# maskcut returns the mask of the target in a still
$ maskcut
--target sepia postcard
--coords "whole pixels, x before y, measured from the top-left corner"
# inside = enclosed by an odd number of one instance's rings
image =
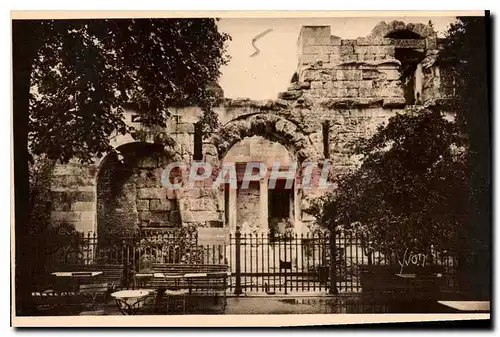
[[[471,320],[490,322],[491,280],[491,51],[490,12],[53,12],[12,12],[13,162],[11,241],[12,326],[158,326],[294,326]]]

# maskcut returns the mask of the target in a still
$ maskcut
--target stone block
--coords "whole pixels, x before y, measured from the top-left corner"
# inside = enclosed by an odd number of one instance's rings
[[[314,64],[318,62],[323,62],[325,63],[329,61],[329,55],[326,53],[322,53],[324,54],[306,54],[302,55],[301,62],[304,65],[310,64]]]
[[[325,46],[330,45],[331,41],[331,30],[330,26],[302,26],[299,37],[299,43],[301,43],[302,47],[309,46]]]
[[[148,211],[149,209],[149,200],[137,200],[136,203],[136,207],[138,211]]]
[[[88,177],[84,172],[80,172],[82,173],[78,175],[60,175],[54,176],[51,183],[54,188],[75,188],[81,186],[86,186],[93,185],[93,180]]]
[[[355,81],[362,80],[363,76],[362,75],[362,70],[358,69],[339,69],[337,70],[336,71],[336,79],[339,80],[344,80]]]
[[[65,212],[73,210],[72,209],[72,201],[70,200],[58,200],[52,199],[51,206],[52,204],[52,211],[61,211]]]
[[[300,91],[286,91],[278,94],[278,96],[280,99],[289,100],[294,100],[298,98],[302,95],[302,92]]]
[[[403,108],[405,105],[405,99],[402,97],[396,98],[398,97],[394,98],[387,98],[383,100],[383,108],[393,109],[396,108]]]
[[[73,203],[72,202],[71,209],[73,211],[93,211],[95,208],[95,203],[93,202],[82,202],[78,201]]]
[[[166,189],[164,188],[141,188],[137,189],[137,198],[140,199],[164,199],[166,195]]]
[[[346,89],[348,88],[332,88],[327,91],[327,97],[357,97],[358,95],[358,89],[354,88]]]
[[[200,200],[203,200],[204,210],[209,211],[215,211],[219,209],[218,205],[218,201],[216,199],[208,198],[204,198]]]
[[[394,42],[394,46],[397,48],[422,49],[426,48],[426,40],[420,39],[395,39]]]
[[[347,54],[342,56],[342,62],[346,62],[344,63],[351,62],[357,62],[358,60],[358,55],[356,54]]]
[[[164,199],[159,199],[161,200],[155,199],[150,201],[150,208],[148,208],[152,211],[168,211],[172,209],[172,202],[168,200]]]
[[[360,88],[359,91],[359,96],[362,97],[374,97],[375,95],[375,90],[371,88]]]
[[[354,53],[354,47],[351,45],[343,45],[341,46],[340,47],[340,55],[343,56]]]
[[[371,88],[372,86],[372,81],[363,81],[359,80],[361,81],[338,81],[332,82],[334,88],[344,88],[348,89],[355,88]]]
[[[318,81],[330,81],[334,79],[336,79],[335,78],[332,71],[328,70],[305,70],[302,75],[303,77],[303,81],[309,82]]]
[[[356,44],[356,39],[342,39],[341,41],[341,45],[346,46],[355,46]]]
[[[387,80],[399,80],[401,75],[398,69],[382,69],[381,68],[380,73],[383,74],[383,78]]]
[[[189,222],[199,222],[216,221],[220,221],[222,220],[220,214],[222,213],[215,211],[192,211],[190,212],[186,212],[184,221]]]
[[[377,71],[379,70],[369,69],[364,69],[362,72],[362,79],[364,80],[373,79],[377,79],[381,76],[381,72]]]
[[[327,54],[332,53],[333,47],[334,46],[304,46],[303,51],[303,55],[308,54],[314,54],[318,55],[323,54]]]
[[[359,46],[370,46],[385,45],[389,45],[394,44],[394,40],[392,39],[380,37],[360,37],[356,39],[356,44]]]
[[[398,84],[399,81],[391,81],[377,89],[377,95],[380,97],[403,97],[403,88],[399,85]]]
[[[312,82],[311,83],[311,89],[322,89],[323,87],[323,82],[321,81],[314,81]]]
[[[376,55],[374,54],[369,53],[365,54],[358,54],[358,60],[361,61],[375,61],[376,59]]]
[[[184,133],[193,134],[194,132],[194,124],[190,123],[179,123],[174,126],[175,133]]]
[[[340,38],[336,36],[331,36],[330,39],[330,45],[335,46],[339,46],[343,43],[342,42],[341,38]]]
[[[200,198],[198,199],[191,199],[190,201],[190,205],[189,209],[192,211],[199,211],[204,210],[204,198]]]
[[[95,193],[92,187],[90,191],[83,190],[85,191],[78,190],[56,191],[51,191],[52,202],[59,202],[61,203],[70,202],[72,203],[78,201],[89,202],[95,200]]]
[[[62,222],[76,222],[80,220],[80,216],[79,212],[71,211],[52,211],[51,214],[51,219],[52,221],[61,223]]]

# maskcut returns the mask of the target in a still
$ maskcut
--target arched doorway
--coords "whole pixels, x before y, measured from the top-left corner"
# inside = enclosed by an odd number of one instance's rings
[[[307,135],[303,133],[297,125],[282,117],[272,114],[256,114],[233,120],[225,125],[211,140],[217,150],[219,160],[225,163],[229,161],[233,162],[240,176],[245,172],[247,162],[265,162],[269,173],[273,162],[279,162],[281,170],[285,172],[294,172],[300,176],[303,162],[310,162],[322,164],[324,158],[316,150],[312,142]],[[280,223],[287,219],[287,226],[292,227],[294,232],[302,232],[301,213],[301,208],[302,191],[298,182],[294,178],[291,185],[286,183],[287,179],[277,180],[274,186],[268,186],[269,178],[252,182],[245,191],[231,188],[229,184],[224,188],[225,220],[226,226],[233,230],[239,225],[243,231],[269,232],[270,221]],[[248,204],[243,201],[243,197],[251,200],[254,210],[250,210],[248,206],[237,206]]]
[[[162,185],[161,180],[163,169],[171,160],[166,154],[163,145],[137,142],[123,145],[107,155],[101,163],[97,179],[97,232],[100,243],[104,243],[134,234],[137,230],[145,228],[171,228],[180,226],[181,222],[177,202]]]
[[[279,177],[273,187],[269,185],[270,174],[273,169],[273,165],[279,165],[279,171],[294,170],[293,165],[296,161],[295,156],[279,143],[270,141],[260,136],[252,136],[244,139],[233,146],[226,154],[223,159],[223,165],[231,164],[235,166],[237,178],[237,188],[232,190],[230,184],[226,184],[224,189],[225,211],[225,222],[233,229],[238,225],[242,232],[256,232],[265,233],[284,232],[289,229],[295,229],[296,223],[300,221],[300,213],[296,204],[298,200],[296,193],[298,191],[295,179],[292,176],[291,183],[287,184],[287,177]],[[248,163],[257,164],[263,164],[267,171],[267,175],[256,181],[249,182],[247,187],[243,182],[243,177]]]

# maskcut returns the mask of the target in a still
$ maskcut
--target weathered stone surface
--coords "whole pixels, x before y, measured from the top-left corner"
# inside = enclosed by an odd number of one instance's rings
[[[138,211],[148,211],[149,209],[149,200],[137,200],[136,203],[137,207],[136,205]]]
[[[95,203],[93,202],[85,202],[77,201],[72,203],[71,208],[72,211],[93,211],[95,208]]]
[[[311,85],[310,82],[297,82],[292,84],[288,87],[288,91],[297,90],[305,89],[309,89]]]
[[[95,192],[91,191],[80,191],[76,190],[66,191],[54,191],[54,189],[51,193],[52,200],[56,202],[72,202],[81,201],[85,202],[94,201],[95,199]]]
[[[329,60],[328,54],[306,54],[301,57],[301,64],[305,65],[312,64],[313,64],[319,61],[320,62],[328,62]]]
[[[287,91],[279,94],[279,98],[287,100],[294,100],[298,98],[302,95],[302,92],[300,91]]]
[[[172,202],[168,200],[164,199],[156,200],[158,199],[154,199],[150,201],[150,210],[153,211],[168,211],[172,209]]]
[[[307,82],[320,81],[330,81],[335,79],[335,74],[333,71],[325,70],[305,70],[303,74],[303,81]]]
[[[381,73],[383,79],[388,80],[396,80],[400,79],[401,74],[399,70],[395,69],[381,69],[380,71],[380,75]]]
[[[377,26],[373,28],[372,32],[370,33],[370,37],[385,37],[389,34],[404,31],[409,31],[414,33],[422,38],[425,38],[433,34],[432,29],[427,25],[419,23],[415,24],[411,23],[406,24],[401,21],[392,21],[388,23],[384,22],[380,22]]]
[[[137,190],[137,198],[140,199],[164,199],[166,195],[166,189],[164,188],[141,188]]]
[[[52,211],[51,214],[51,220],[57,222],[75,222],[79,221],[80,217],[79,213],[78,212],[70,211],[65,212],[61,211]]]
[[[425,40],[407,39],[394,39],[395,43],[394,44],[395,48],[405,48],[418,49],[422,49],[426,48],[426,42]]]
[[[199,222],[214,221],[218,221],[222,220],[220,214],[220,212],[214,211],[207,211],[203,210],[205,211],[194,211],[186,212],[185,217],[182,221],[191,222]]]
[[[340,55],[343,56],[354,53],[354,49],[353,45],[343,45],[341,46],[340,47]]]
[[[341,45],[346,46],[355,46],[356,44],[356,40],[354,39],[342,39],[341,41]]]
[[[178,123],[180,124],[176,124],[175,131],[177,133],[190,133],[190,134],[194,133],[194,124],[190,123]]]
[[[372,86],[372,81],[363,81],[359,80],[361,81],[339,81],[333,82],[333,87],[336,88],[344,88],[348,89],[353,88],[371,88]]]
[[[330,39],[330,44],[333,46],[340,46],[342,42],[341,38],[336,36],[331,36]]]
[[[363,76],[361,70],[357,69],[343,69],[341,70],[337,70],[336,72],[336,76],[337,80],[344,80],[353,81],[362,80]]]
[[[405,106],[405,99],[403,98],[385,98],[383,102],[383,107],[386,108],[401,108]]]
[[[303,26],[300,34],[299,43],[303,46],[326,46],[330,45],[331,41],[331,28],[328,26]]]
[[[192,211],[197,211],[204,210],[204,198],[200,198],[198,199],[193,199],[190,201],[190,205],[189,209]]]
[[[359,46],[381,46],[394,44],[394,40],[393,39],[378,37],[360,37],[356,39],[356,44]]]
[[[299,160],[316,161],[322,158],[324,151],[322,121],[330,122],[328,154],[335,164],[335,175],[358,165],[352,153],[352,144],[357,138],[369,136],[392,115],[403,112],[405,108],[402,85],[399,79],[401,62],[395,59],[395,48],[414,48],[424,52],[422,100],[436,104],[441,96],[452,95],[454,91],[446,74],[441,74],[436,60],[437,44],[435,36],[426,25],[392,22],[388,24],[384,22],[375,27],[371,35],[353,40],[344,40],[331,34],[330,27],[305,27],[299,40],[300,63],[292,84],[275,100],[223,99],[216,109],[223,126],[213,137],[203,140],[203,160],[216,166],[224,159],[226,152],[243,139],[258,136],[283,145]],[[194,124],[202,114],[199,108],[182,109],[172,108],[172,114],[177,117],[169,119],[167,130],[156,130],[154,134],[166,135],[163,157],[149,156],[139,151],[143,158],[134,163],[128,162],[133,175],[111,173],[108,184],[113,186],[114,195],[102,192],[107,186],[102,179],[97,185],[95,165],[89,167],[75,163],[55,167],[54,172],[52,209],[55,222],[69,222],[83,228],[95,228],[95,209],[106,209],[105,213],[97,216],[101,229],[113,225],[127,230],[139,225],[146,227],[167,227],[191,224],[198,226],[219,226],[223,218],[222,206],[223,190],[213,190],[203,182],[194,188],[175,192],[162,187],[160,169],[170,162],[180,159],[189,165],[192,161]],[[411,37],[412,33],[419,34],[417,39],[400,39],[400,37]],[[253,216],[258,208],[246,219],[261,221]],[[115,181],[115,177],[121,177],[124,181]],[[95,201],[96,189],[99,201]],[[314,219],[304,216],[308,222]]]

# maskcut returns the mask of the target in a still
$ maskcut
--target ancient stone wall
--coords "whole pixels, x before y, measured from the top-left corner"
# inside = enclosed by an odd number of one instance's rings
[[[218,168],[232,148],[245,139],[257,136],[282,145],[299,164],[311,161],[323,165],[325,158],[332,162],[330,178],[343,173],[359,163],[352,146],[356,140],[372,135],[378,126],[387,122],[390,117],[419,105],[436,104],[453,95],[454,79],[448,68],[440,68],[438,60],[439,44],[435,34],[430,27],[420,24],[410,24],[394,21],[389,23],[381,22],[368,36],[355,39],[343,39],[332,34],[330,26],[303,27],[298,38],[299,59],[295,80],[276,100],[258,101],[247,99],[224,99],[216,110],[221,126],[213,135],[203,140],[201,160]],[[158,152],[164,160],[152,162],[148,156],[125,167],[130,173],[120,172],[121,180],[116,178],[116,172],[99,178],[104,161],[97,160],[93,165],[72,164],[56,166],[52,188],[53,202],[53,222],[67,221],[75,224],[78,230],[95,231],[100,227],[112,227],[111,218],[125,229],[190,225],[201,227],[222,227],[224,219],[224,197],[221,190],[212,190],[210,182],[197,182],[190,188],[174,193],[161,185],[162,168],[166,162],[181,161],[189,165],[194,161],[196,124],[202,112],[197,107],[171,108],[166,128],[146,128],[140,122],[140,116],[129,110],[126,115],[127,122],[138,130],[134,135],[113,137],[112,144],[116,149],[130,143],[162,144],[164,149]],[[317,191],[297,190],[297,206],[302,210],[306,208],[310,199],[322,194]],[[315,222],[306,212],[300,212],[300,220],[305,226]],[[263,148],[254,144],[257,151],[273,151],[271,147]],[[245,208],[240,215],[247,219],[252,219]],[[98,217],[98,205],[106,210]],[[118,190],[113,197],[112,185]],[[255,198],[253,194],[245,197]]]

